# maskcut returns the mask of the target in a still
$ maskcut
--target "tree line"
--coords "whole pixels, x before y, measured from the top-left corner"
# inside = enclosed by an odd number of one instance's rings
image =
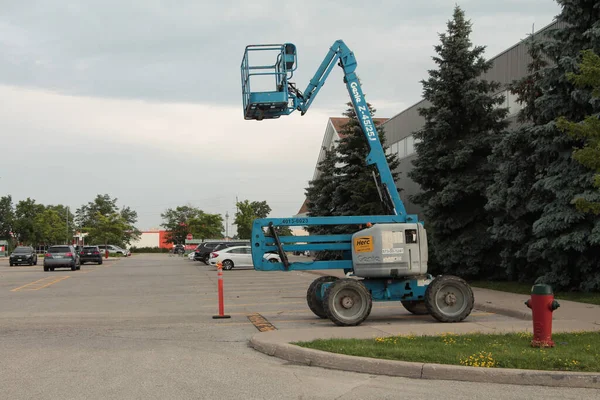
[[[135,226],[137,219],[137,212],[126,206],[118,207],[116,198],[112,198],[107,194],[102,195],[98,194],[95,199],[77,209],[74,214],[69,207],[61,204],[55,205],[46,205],[38,203],[34,199],[28,198],[13,204],[12,195],[7,195],[0,198],[0,238],[7,240],[13,245],[48,246],[58,244],[72,244],[76,231],[85,234],[84,239],[85,243],[94,244],[104,244],[108,243],[125,246],[139,237],[140,233]]]
[[[206,213],[201,209],[188,204],[167,209],[161,215],[163,221],[161,225],[167,232],[166,238],[167,242],[177,244],[184,244],[188,234],[192,234],[195,239],[203,240],[210,239],[225,239],[225,232],[222,214],[216,214]],[[260,218],[265,218],[271,213],[271,208],[266,201],[257,201],[244,200],[236,202],[236,211],[234,215],[233,225],[237,226],[237,233],[231,237],[232,239],[247,240],[251,238],[252,226],[254,220]],[[285,227],[279,230],[279,234],[284,235],[290,235],[292,234],[289,228]]]
[[[560,290],[600,291],[600,103],[600,31],[594,27],[600,22],[600,10],[592,0],[557,0],[563,11],[556,17],[557,27],[529,37],[526,42],[531,61],[525,78],[510,83],[508,88],[521,106],[516,123],[510,123],[499,83],[481,78],[493,65],[483,55],[486,46],[474,46],[470,39],[472,24],[458,5],[434,49],[436,66],[423,81],[423,97],[429,105],[418,110],[425,121],[423,128],[413,133],[417,157],[408,176],[420,186],[420,192],[409,199],[423,209],[422,218],[428,231],[431,272],[456,274],[472,279],[505,280],[548,283]],[[342,138],[318,166],[322,174],[306,188],[309,214],[313,216],[383,214],[378,195],[365,160],[369,149],[352,108],[344,113],[351,121],[341,130]],[[388,160],[393,171],[397,166],[397,157],[389,153]],[[385,149],[383,129],[377,129]]]
[[[28,198],[13,204],[12,195],[7,195],[0,198],[0,239],[10,240],[12,247],[19,244],[37,246],[71,243],[76,232],[85,233],[85,243],[96,244],[113,244],[121,246],[127,246],[140,237],[141,233],[135,225],[137,221],[137,212],[127,206],[119,207],[116,198],[112,198],[107,194],[99,195],[95,199],[72,212],[70,208],[64,205],[46,205],[38,203],[34,199]],[[160,225],[167,230],[167,241],[171,243],[185,243],[186,236],[190,233],[197,239],[224,239],[223,215],[207,213],[197,207],[186,205],[165,210],[161,215],[164,222]],[[237,211],[234,216],[233,224],[237,226],[237,234],[232,238],[248,240],[251,236],[253,221],[258,218],[266,218],[272,210],[266,201],[257,201],[243,200],[236,202]],[[282,228],[279,233],[283,235],[291,235],[289,228]]]

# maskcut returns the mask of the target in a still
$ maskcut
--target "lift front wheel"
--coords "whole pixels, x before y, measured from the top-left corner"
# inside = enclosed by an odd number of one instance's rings
[[[337,325],[342,326],[355,326],[360,324],[369,316],[372,306],[372,300],[371,295],[363,283],[357,280],[348,278],[338,280],[331,284],[324,293],[323,306],[326,314],[329,319]]]
[[[433,279],[426,289],[425,296],[425,304],[430,314],[439,321],[444,322],[459,322],[465,319],[471,312],[474,305],[474,298],[472,290],[468,284],[462,279],[458,277],[449,275],[443,275]]]
[[[334,276],[323,276],[314,280],[310,285],[307,291],[306,300],[307,298],[307,303],[311,311],[318,317],[323,319],[328,318],[326,314],[323,307],[323,300],[320,295],[322,283],[333,282],[340,279]]]

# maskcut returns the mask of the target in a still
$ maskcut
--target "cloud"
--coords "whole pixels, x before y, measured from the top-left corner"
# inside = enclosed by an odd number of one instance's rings
[[[285,215],[295,214],[302,202],[304,188],[311,177],[328,116],[317,111],[268,121],[244,121],[241,107],[233,107],[178,103],[152,103],[136,100],[110,99],[63,95],[37,90],[0,86],[0,98],[12,99],[0,111],[0,129],[8,146],[1,161],[3,190],[20,198],[30,196],[42,202],[66,202],[75,208],[90,200],[98,193],[110,192],[116,197],[128,199],[126,205],[152,203],[155,198],[159,204],[210,198],[222,199],[211,207],[210,212],[221,212],[217,206],[227,201],[233,205],[236,194],[258,200],[267,200],[273,209]],[[155,225],[162,208],[155,208],[155,218],[145,223]]]
[[[303,89],[316,70],[331,44],[341,38],[358,54],[359,73],[364,82],[366,92],[389,102],[402,100],[413,104],[420,95],[420,81],[432,65],[433,47],[451,15],[455,1],[431,0],[426,2],[398,1],[332,1],[308,0],[300,3],[259,0],[251,2],[234,1],[206,2],[192,1],[162,2],[141,0],[126,2],[112,0],[72,3],[41,0],[32,5],[25,2],[10,1],[0,17],[0,83],[46,89],[72,95],[142,99],[160,102],[186,102],[235,105],[240,99],[239,68],[244,48],[247,44],[293,42],[298,46],[300,67],[296,75],[298,86]],[[496,54],[525,36],[534,22],[549,23],[559,9],[552,0],[485,2],[469,0],[460,3],[474,24],[473,43],[488,45],[489,55]],[[330,107],[339,104],[345,88],[332,82],[341,82],[341,71],[334,71],[326,89],[321,92],[314,106]]]
[[[342,115],[349,99],[339,67],[334,70],[306,116],[294,115],[271,121],[243,121],[241,108],[240,63],[246,44],[294,42],[298,47],[299,67],[293,79],[304,90],[333,42],[342,38],[356,54],[359,74],[367,100],[377,109],[377,117],[392,117],[421,99],[421,81],[434,66],[431,57],[455,5],[455,1],[348,0],[285,2],[270,0],[209,2],[189,0],[170,2],[152,0],[67,2],[45,0],[30,2],[4,0],[0,20],[0,144],[4,150],[0,162],[0,195],[11,194],[16,201],[30,196],[43,203],[64,203],[76,208],[93,199],[97,193],[108,193],[140,212],[140,227],[158,226],[163,209],[190,202],[208,212],[233,213],[235,197],[269,201],[275,217],[294,214],[302,203],[307,182],[312,176],[328,117]],[[490,58],[526,37],[534,22],[536,30],[549,23],[560,9],[553,0],[510,0],[499,2],[464,0],[459,3],[473,23],[472,43],[487,46],[486,57]]]

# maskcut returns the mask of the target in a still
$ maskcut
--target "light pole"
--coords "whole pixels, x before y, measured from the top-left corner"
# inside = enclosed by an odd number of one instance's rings
[[[229,215],[227,211],[225,215],[226,221],[226,239],[228,239],[228,221]]]

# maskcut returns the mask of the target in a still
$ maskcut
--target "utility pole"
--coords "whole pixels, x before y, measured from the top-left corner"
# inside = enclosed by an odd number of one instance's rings
[[[229,215],[227,211],[225,215],[226,221],[226,239],[228,239],[228,221]]]
[[[69,208],[70,207],[66,206],[66,239],[67,237],[66,243],[68,246],[69,242],[69,234],[68,236],[69,228]]]

